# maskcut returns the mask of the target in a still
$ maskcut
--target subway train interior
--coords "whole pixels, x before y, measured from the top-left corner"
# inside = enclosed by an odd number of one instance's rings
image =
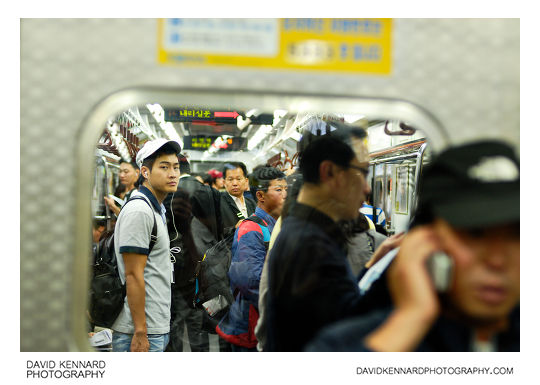
[[[96,146],[94,184],[92,190],[92,214],[94,219],[106,221],[109,229],[113,218],[103,198],[113,194],[119,183],[119,164],[121,160],[133,161],[142,142],[161,137],[177,141],[182,145],[182,153],[190,163],[191,173],[204,174],[211,170],[222,171],[227,162],[238,161],[245,163],[249,174],[257,165],[270,165],[289,175],[298,168],[298,143],[306,125],[319,125],[324,129],[334,121],[358,124],[368,132],[368,146],[371,150],[370,173],[367,179],[374,194],[374,206],[383,208],[387,221],[384,229],[390,234],[399,233],[405,230],[414,210],[415,194],[419,173],[415,172],[428,163],[431,150],[427,146],[425,133],[397,120],[370,119],[361,113],[355,115],[328,113],[291,112],[286,110],[261,111],[255,108],[245,111],[213,111],[206,108],[193,106],[165,108],[159,104],[147,104],[129,108],[115,116],[105,123],[103,132]]]
[[[285,19],[194,19],[94,19],[20,19],[21,162],[20,253],[20,352],[89,352],[100,358],[112,350],[108,334],[100,334],[107,341],[100,345],[92,336],[107,329],[94,325],[89,329],[88,306],[92,269],[93,224],[100,222],[107,230],[113,230],[117,218],[103,198],[117,196],[121,161],[132,162],[145,143],[160,138],[179,142],[194,175],[204,176],[211,170],[222,171],[228,162],[243,162],[249,175],[259,165],[273,166],[288,176],[298,170],[300,141],[307,129],[343,124],[364,129],[369,156],[367,177],[374,207],[382,209],[387,221],[381,227],[387,237],[408,231],[418,203],[418,187],[423,171],[437,154],[452,146],[489,138],[502,141],[520,154],[520,19]],[[210,334],[209,352],[220,351],[218,334]],[[183,351],[191,351],[186,329]]]

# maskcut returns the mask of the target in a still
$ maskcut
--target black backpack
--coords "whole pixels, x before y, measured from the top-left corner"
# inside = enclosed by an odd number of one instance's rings
[[[92,269],[92,276],[90,286],[89,315],[91,323],[95,325],[110,328],[122,310],[126,293],[126,286],[121,281],[118,270],[117,261],[114,248],[114,230],[100,238],[97,248],[94,263]],[[149,247],[149,254],[157,241],[157,226],[153,209],[148,201],[142,197],[136,196],[128,200],[124,205],[133,200],[142,200],[146,202],[152,210],[154,220]]]
[[[207,250],[203,258],[196,267],[195,274],[196,283],[195,294],[193,302],[194,306],[200,307],[204,309],[203,316],[204,314],[203,326],[205,330],[215,333],[215,328],[220,320],[227,312],[230,306],[234,301],[234,295],[231,290],[228,274],[232,258],[232,246],[235,232],[232,232],[223,239]],[[266,227],[266,224],[258,217],[253,215],[244,220],[250,220],[258,224],[262,227]],[[268,250],[268,245],[266,241],[265,245]],[[211,302],[210,307],[208,302]]]

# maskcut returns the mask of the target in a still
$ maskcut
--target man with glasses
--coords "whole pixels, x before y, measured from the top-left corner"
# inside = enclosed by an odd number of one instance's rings
[[[359,128],[333,122],[331,127],[315,127],[310,131],[305,131],[300,144],[300,168],[304,181],[296,203],[290,208],[289,215],[283,221],[282,228],[268,256],[269,282],[266,306],[267,338],[263,351],[302,351],[306,343],[323,327],[338,320],[362,313],[362,301],[357,284],[347,260],[346,238],[337,221],[355,219],[359,214],[359,210],[370,191],[366,178],[368,171],[369,154],[367,148],[366,132]]]
[[[244,197],[244,192],[247,182],[247,170],[245,165],[240,162],[231,162],[226,164],[223,170],[224,183],[226,191],[221,194],[221,213],[223,222],[224,234],[227,234],[231,231],[242,221],[254,213],[256,204],[253,200]]]
[[[254,215],[239,225],[235,233],[232,246],[232,259],[229,271],[230,284],[234,294],[235,300],[226,316],[222,319],[216,329],[217,333],[224,339],[232,344],[233,351],[256,351],[257,342],[254,332],[258,319],[259,284],[271,233],[277,220],[281,213],[287,192],[287,185],[284,173],[272,167],[264,167],[258,169],[250,175],[249,181],[252,195],[258,200]]]

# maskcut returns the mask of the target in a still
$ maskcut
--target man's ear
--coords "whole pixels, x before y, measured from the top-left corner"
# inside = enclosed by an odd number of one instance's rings
[[[259,189],[256,193],[256,198],[258,202],[259,200],[263,202],[264,202],[264,192],[260,190]]]
[[[146,166],[142,166],[141,168],[141,172],[144,178],[147,179],[148,179],[149,173],[149,168]]]
[[[324,182],[334,177],[336,171],[334,163],[328,160],[323,160],[319,166],[319,172],[320,182]]]

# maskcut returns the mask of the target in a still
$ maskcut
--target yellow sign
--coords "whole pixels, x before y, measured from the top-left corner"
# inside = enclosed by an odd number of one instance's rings
[[[281,69],[293,69],[348,72],[379,74],[390,74],[392,53],[392,19],[326,19],[159,19],[158,61],[163,64],[186,65],[234,66]]]

